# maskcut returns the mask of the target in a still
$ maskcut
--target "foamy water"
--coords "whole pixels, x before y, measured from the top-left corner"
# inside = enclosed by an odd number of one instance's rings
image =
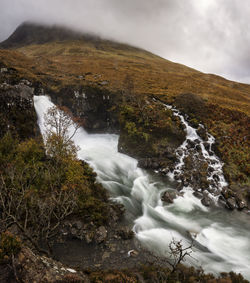
[[[250,279],[250,226],[249,217],[236,211],[231,212],[218,208],[208,208],[202,205],[201,201],[192,195],[192,187],[187,187],[183,190],[184,195],[175,199],[173,204],[165,205],[161,200],[161,194],[165,191],[172,191],[174,187],[170,180],[166,177],[166,182],[137,167],[137,161],[129,156],[119,153],[117,149],[118,141],[118,135],[102,134],[88,134],[82,127],[74,137],[74,141],[80,148],[77,158],[87,161],[97,174],[97,180],[110,192],[113,199],[123,204],[126,208],[130,219],[133,223],[136,236],[143,245],[152,251],[164,256],[168,256],[168,246],[173,237],[177,240],[181,239],[184,247],[190,244],[194,239],[193,258],[187,258],[186,263],[198,266],[202,266],[205,271],[217,273],[224,271],[230,271],[241,272],[246,278]],[[44,134],[44,121],[43,117],[49,107],[54,105],[47,96],[34,96],[34,102],[40,128]],[[188,137],[196,140],[196,132],[187,124]],[[175,170],[181,170],[181,157],[179,167]],[[222,169],[218,166],[219,175]],[[214,137],[210,136],[211,142]]]

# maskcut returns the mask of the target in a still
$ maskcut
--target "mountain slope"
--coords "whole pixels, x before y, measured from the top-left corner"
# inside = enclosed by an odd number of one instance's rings
[[[35,70],[33,73],[37,76],[37,80],[49,75],[56,85],[62,85],[70,83],[89,83],[97,84],[109,79],[109,83],[105,87],[111,90],[119,90],[127,74],[134,80],[134,87],[136,93],[152,94],[172,97],[184,92],[196,93],[209,101],[229,108],[233,108],[239,110],[249,113],[250,87],[249,85],[229,81],[218,76],[202,73],[183,65],[174,63],[140,49],[131,47],[126,45],[103,40],[89,35],[82,35],[60,27],[47,27],[31,24],[23,24],[5,41],[1,43],[0,47],[5,48],[14,48],[25,55],[33,61],[22,63],[14,57],[16,67],[31,68]],[[8,58],[8,53],[1,51],[2,57],[7,56]],[[82,82],[78,77],[84,76],[86,81]]]
[[[40,83],[43,87],[51,92],[58,93],[65,88],[81,89],[87,86],[103,89],[120,99],[128,94],[133,97],[130,103],[137,107],[133,99],[148,99],[153,96],[165,102],[174,104],[190,117],[194,123],[202,122],[218,140],[217,152],[226,164],[224,168],[229,182],[247,183],[247,175],[249,175],[249,114],[250,86],[227,80],[221,77],[209,74],[205,74],[180,64],[177,64],[159,57],[144,50],[136,48],[130,46],[76,33],[57,27],[45,27],[37,25],[26,24],[19,27],[11,37],[0,46],[13,49],[0,50],[0,61],[3,65],[17,69],[16,79],[25,78],[35,83]]]

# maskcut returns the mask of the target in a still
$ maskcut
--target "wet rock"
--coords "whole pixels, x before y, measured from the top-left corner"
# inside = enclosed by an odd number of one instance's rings
[[[235,198],[236,194],[236,193],[227,187],[224,187],[221,192],[221,193],[226,200],[230,198]]]
[[[219,203],[220,204],[224,205],[225,207],[226,203],[225,199],[221,194],[218,199]]]
[[[237,208],[237,206],[235,198],[231,197],[230,199],[229,197],[226,201],[226,207],[232,210],[235,210],[233,209]]]
[[[168,192],[170,191],[167,191],[163,193],[161,197],[161,200],[166,203],[169,204],[173,203],[175,198],[180,195],[179,193],[172,191]]]
[[[186,180],[183,181],[183,186],[186,187],[188,187],[190,183]]]
[[[208,172],[211,173],[214,171],[214,168],[211,166],[208,167]]]
[[[243,196],[241,193],[242,192],[237,192],[239,193],[235,193],[235,198],[237,206],[238,209],[241,210],[246,209],[248,208],[247,201]]]
[[[124,240],[128,240],[133,238],[134,237],[134,233],[129,227],[125,226],[126,227],[123,227],[117,231],[117,234]]]
[[[203,127],[199,126],[197,130],[197,134],[205,141],[209,140],[208,139],[208,137],[206,129]]]
[[[195,143],[195,142],[189,139],[187,139],[187,148],[190,149],[190,148],[194,148],[196,144]]]
[[[203,189],[204,190],[209,188],[210,183],[207,179],[207,177],[205,174],[200,176],[200,180],[199,184],[202,190]]]
[[[105,227],[104,226],[100,226],[96,231],[95,240],[98,244],[105,241],[107,237],[107,231]]]
[[[239,210],[243,210],[246,208],[250,207],[250,187],[245,185],[240,185],[242,186],[236,184],[232,185],[227,190],[227,194],[230,196],[234,197],[236,200]]]
[[[160,164],[156,161],[153,161],[151,164],[151,168],[155,170],[160,168]]]
[[[195,146],[195,149],[200,152],[202,149],[200,144],[199,144]]]
[[[161,195],[161,200],[164,201],[164,202],[170,204],[168,203],[173,203],[174,197],[168,192],[164,192],[162,196]]]
[[[204,206],[209,207],[212,203],[211,199],[207,196],[209,195],[204,195],[202,199],[201,198],[201,202]]]
[[[170,171],[170,169],[168,168],[164,168],[160,170],[160,173],[164,175],[167,175]]]
[[[183,188],[183,187],[182,183],[178,183],[177,187],[176,188],[177,191],[181,191]]]
[[[160,164],[159,163],[156,159],[152,158],[143,158],[139,159],[138,163],[138,167],[146,169],[151,169],[156,170],[160,168]]]
[[[216,174],[215,174],[212,176],[214,180],[218,182],[220,179],[218,175]]]
[[[185,184],[185,186],[191,185],[191,176],[190,172],[183,170],[183,171],[180,177],[183,185]]]
[[[176,174],[174,174],[174,180],[179,181],[180,179],[180,177],[178,173]]]
[[[201,192],[195,191],[193,193],[194,196],[200,199],[204,198],[203,197],[203,194]]]
[[[212,179],[213,180],[209,180],[210,184],[210,186],[216,187],[217,186],[215,181]]]
[[[208,142],[204,142],[203,144],[206,150],[209,151],[210,149],[210,144]]]
[[[242,209],[248,208],[247,204],[245,200],[237,200],[237,203],[239,210],[244,210]]]
[[[183,150],[181,149],[179,149],[175,152],[180,156],[182,156],[183,152]]]
[[[184,161],[185,166],[186,170],[191,170],[192,169],[194,165],[194,161],[192,157],[190,156],[186,156],[183,161]]]

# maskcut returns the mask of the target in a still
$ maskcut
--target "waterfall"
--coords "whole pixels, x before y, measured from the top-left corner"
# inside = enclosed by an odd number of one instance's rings
[[[175,116],[179,117],[181,121],[185,128],[186,134],[186,139],[180,147],[176,150],[176,154],[178,161],[173,171],[168,173],[168,175],[172,180],[178,176],[183,175],[184,158],[192,154],[198,159],[202,159],[205,160],[209,167],[207,174],[207,180],[209,184],[208,191],[210,198],[214,199],[214,196],[218,196],[223,187],[225,187],[228,185],[224,177],[222,168],[223,164],[216,155],[212,149],[215,142],[215,138],[210,134],[206,132],[205,128],[201,123],[199,126],[206,134],[208,138],[206,142],[198,134],[196,129],[189,125],[184,116],[180,114],[180,112],[171,106],[164,104],[166,108],[171,110]],[[194,146],[197,153],[191,153],[192,149],[189,148],[190,141]],[[201,148],[200,149],[200,155],[198,155],[197,147]],[[202,191],[201,187],[198,191]]]
[[[188,186],[183,189],[183,195],[176,198],[172,204],[166,206],[161,200],[162,192],[174,190],[173,182],[167,176],[164,180],[137,167],[137,163],[135,159],[118,152],[118,136],[107,134],[89,134],[81,127],[74,137],[75,144],[79,147],[78,158],[87,161],[97,174],[97,179],[110,193],[113,200],[121,203],[126,207],[127,215],[133,225],[133,229],[142,245],[162,256],[168,256],[168,244],[174,238],[182,241],[184,248],[194,241],[192,258],[187,258],[186,263],[199,267],[200,265],[207,272],[219,273],[223,271],[230,271],[241,272],[246,278],[250,279],[250,227],[249,216],[236,211],[230,212],[218,207],[210,208],[203,206],[200,200],[193,195],[192,189]],[[34,96],[34,103],[38,118],[38,123],[42,133],[44,133],[44,114],[53,104],[47,96]],[[208,151],[203,147],[202,152],[204,156],[212,161],[216,171],[220,176],[220,188],[225,184],[219,159],[215,155],[210,156]],[[198,139],[203,142],[196,132],[177,111],[173,110],[185,124],[188,138],[193,140]],[[177,175],[182,169],[183,155],[180,155],[176,169]],[[210,147],[214,141],[213,137],[209,136]],[[181,147],[185,152],[185,141]]]

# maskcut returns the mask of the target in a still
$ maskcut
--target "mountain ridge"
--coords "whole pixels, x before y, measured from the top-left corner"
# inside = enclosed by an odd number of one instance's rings
[[[89,40],[97,41],[99,38],[96,36],[88,34],[84,34],[59,25],[45,25],[37,23],[29,22],[24,22],[15,29],[15,30],[7,39],[0,43],[0,47],[7,49],[10,48],[15,48],[20,47],[31,44],[41,44],[53,41],[79,40],[85,38]]]
[[[18,26],[10,36],[5,40],[0,43],[0,48],[5,49],[20,48],[28,45],[37,44],[43,44],[58,41],[56,42],[74,41],[91,42],[97,46],[104,42],[108,42],[111,46],[128,49],[142,49],[126,44],[111,40],[105,39],[95,34],[84,32],[77,31],[66,26],[54,24],[55,25],[48,25],[32,22],[27,21]]]

